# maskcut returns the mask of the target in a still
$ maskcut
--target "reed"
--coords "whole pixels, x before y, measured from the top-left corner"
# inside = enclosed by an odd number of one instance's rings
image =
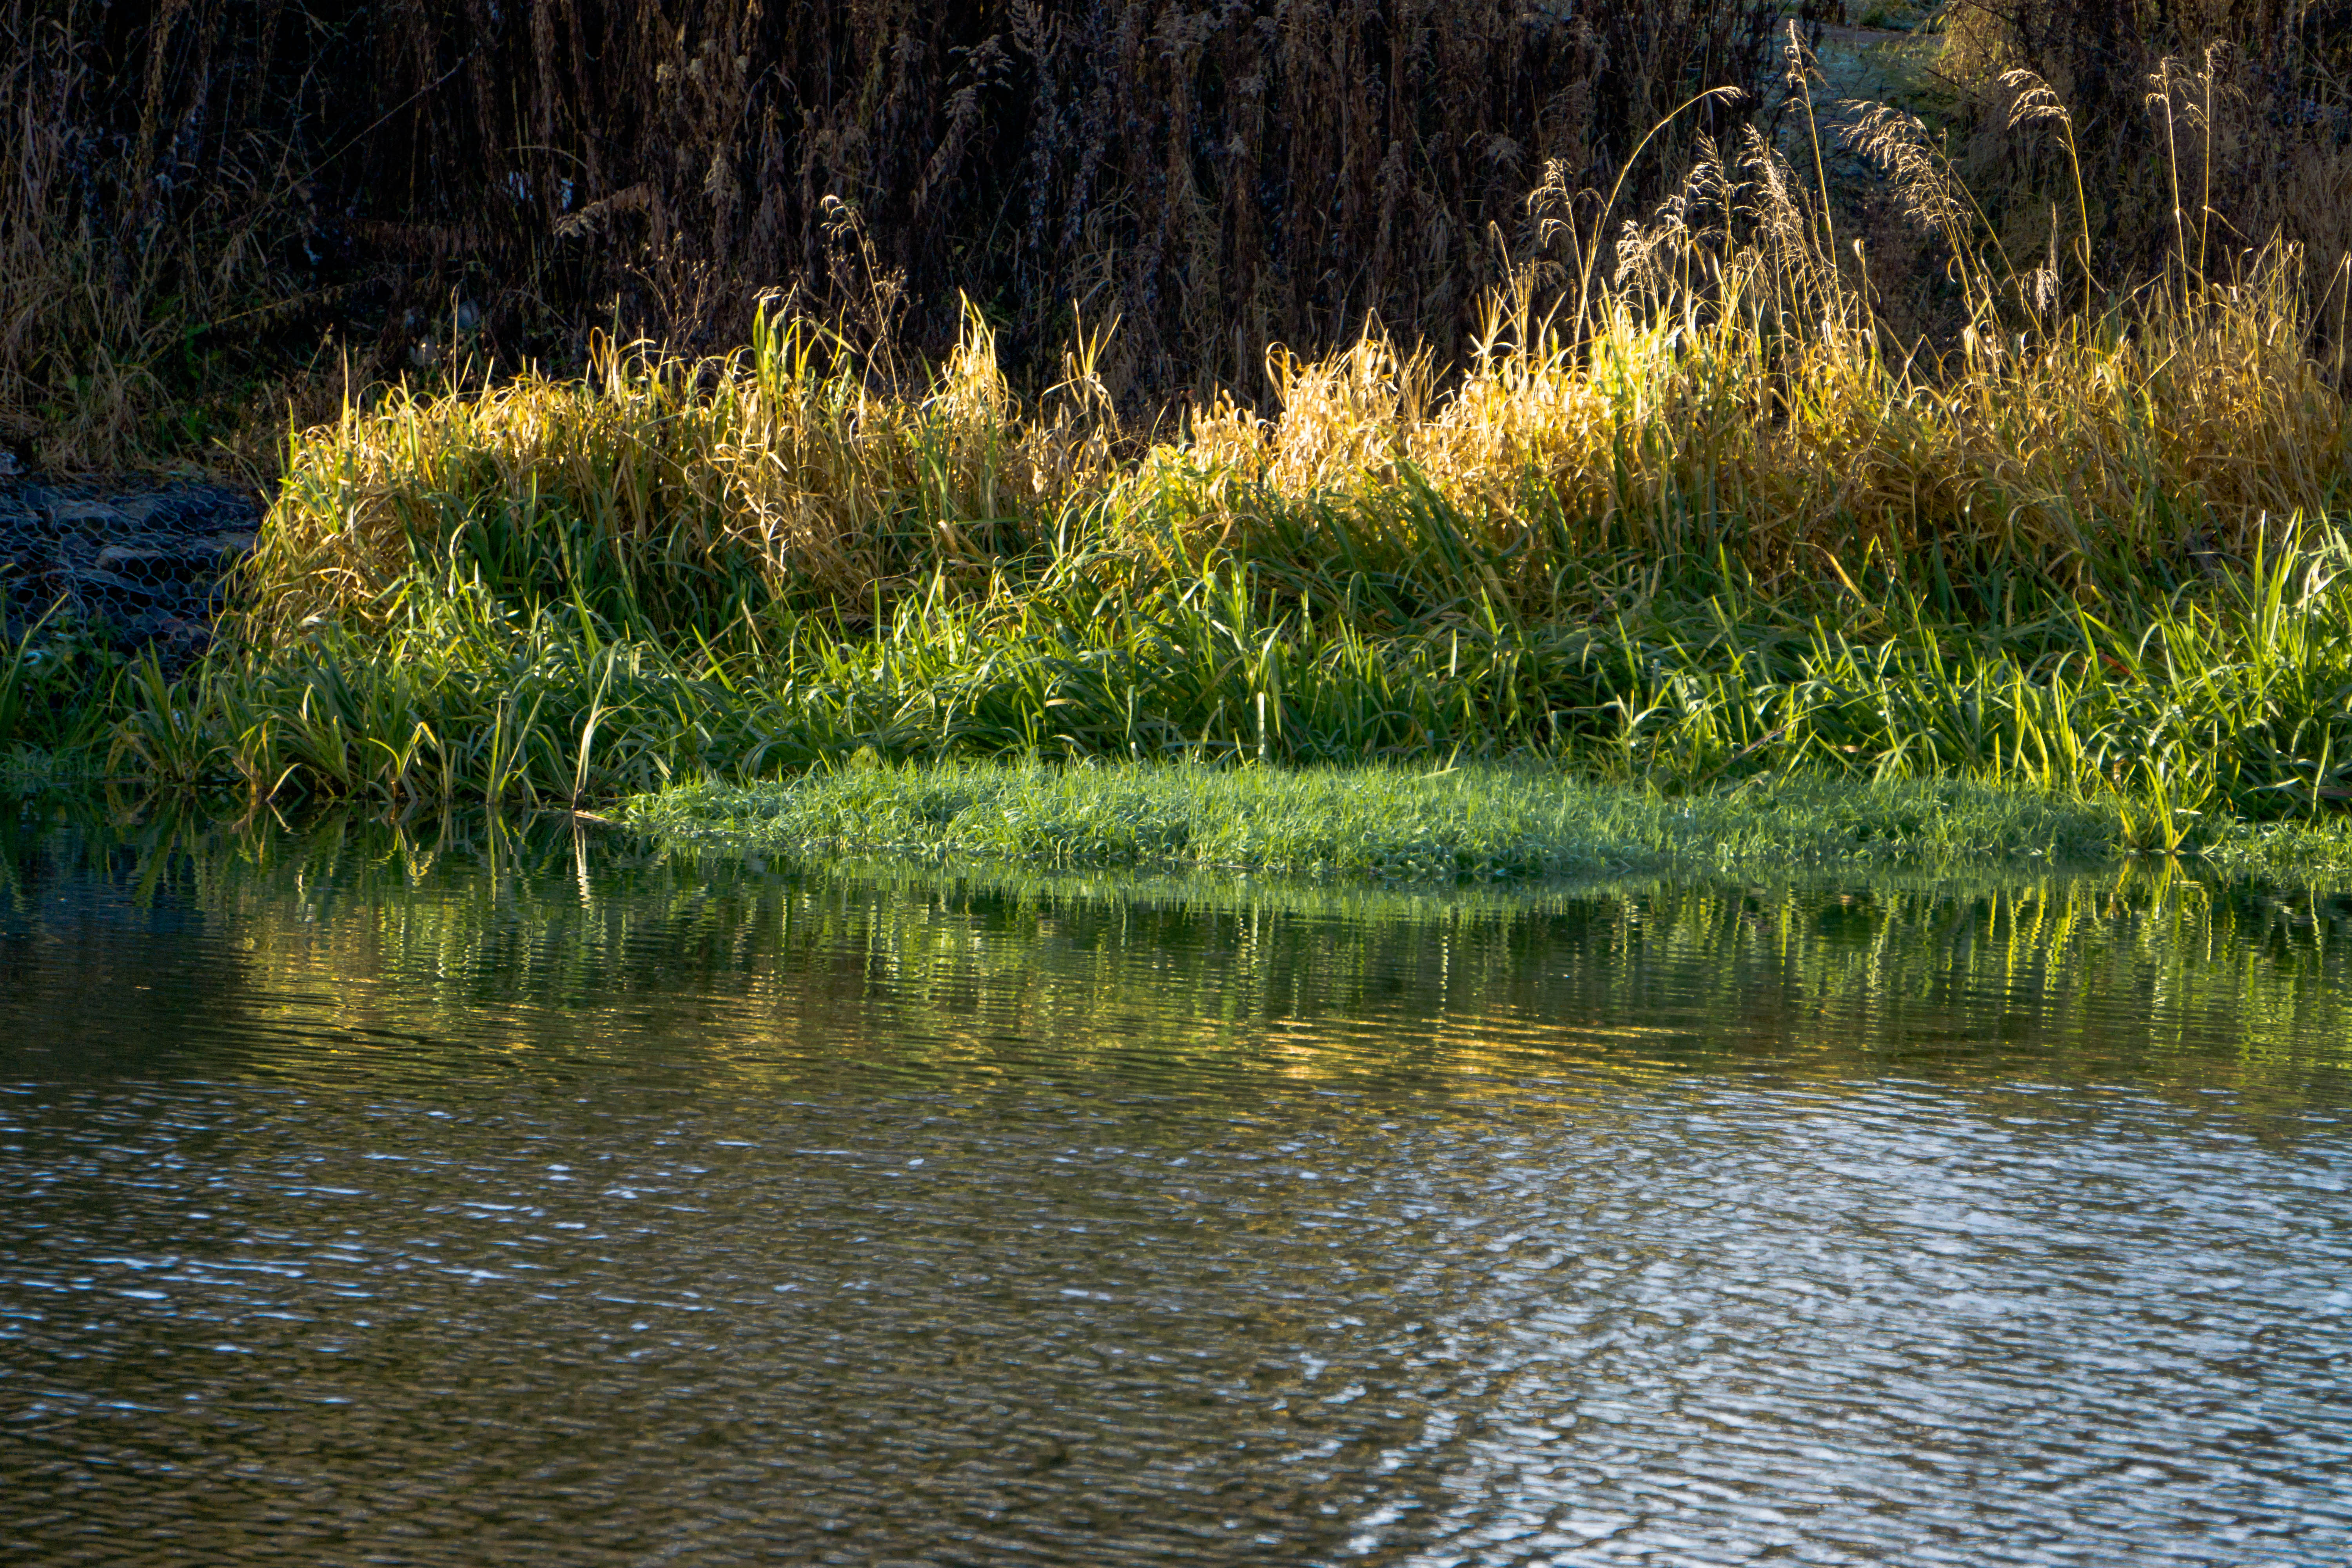
[[[1878,311],[1867,265],[1780,149],[1756,135],[1710,142],[1676,195],[1615,236],[1606,264],[1588,224],[1573,270],[1523,269],[1491,300],[1463,368],[1374,329],[1323,359],[1267,351],[1268,406],[1220,398],[1171,432],[1135,429],[1112,384],[1122,326],[1078,333],[1045,392],[1021,395],[987,313],[967,300],[955,348],[919,379],[845,321],[823,326],[771,298],[740,353],[706,358],[603,341],[585,376],[385,396],[297,436],[232,636],[176,684],[152,664],[121,672],[107,697],[112,762],[153,783],[408,802],[601,803],[686,781],[747,782],[845,761],[1004,756],[1245,764],[1519,758],[1694,798],[1758,777],[1973,781],[2113,809],[2117,842],[2166,854],[2235,842],[2233,823],[2322,817],[2352,795],[2352,559],[2343,531],[2352,423],[2315,332],[2336,275],[2284,241],[2235,255],[2223,282],[2186,263],[2126,299],[2094,300],[2063,267],[2011,268],[2001,232],[1916,121],[1886,109],[1851,117],[1850,136],[1950,255],[1965,328],[1948,353],[1904,348]],[[1538,214],[1573,199],[1566,173],[1538,192]],[[1791,38],[1793,91],[1809,92],[1801,38]]]
[[[2246,237],[2275,234],[2313,256],[2335,258],[2352,248],[2352,151],[2346,139],[2352,12],[2339,0],[2245,0],[2221,6],[2197,0],[1974,0],[1948,11],[1935,76],[1958,166],[2013,255],[2023,258],[2086,242],[2097,257],[2096,289],[2123,291],[2168,273],[2220,281]],[[2326,323],[2331,361],[2344,345],[2336,322]]]

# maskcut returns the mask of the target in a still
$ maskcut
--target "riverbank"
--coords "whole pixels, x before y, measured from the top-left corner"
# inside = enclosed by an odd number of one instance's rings
[[[2352,832],[2342,827],[2206,821],[2114,795],[2085,798],[1955,780],[1866,780],[1800,773],[1676,795],[1642,784],[1605,784],[1538,765],[1363,766],[1294,769],[1121,763],[959,763],[896,766],[863,760],[789,781],[744,785],[694,784],[631,800],[618,819],[657,838],[809,860],[872,858],[914,863],[990,861],[1053,868],[1106,868],[1422,882],[1519,880],[1669,871],[1778,875],[1828,869],[1981,872],[1995,868],[2095,868],[2149,855],[2187,857],[2221,874],[2273,882],[2340,884],[2352,877]]]
[[[2295,342],[2307,303],[2275,258],[2252,290],[2168,293],[1956,363],[1894,365],[1836,319],[1793,341],[1766,296],[1671,332],[1624,296],[1580,349],[1532,334],[1441,394],[1382,338],[1286,374],[1286,405],[1270,420],[1223,406],[1140,449],[1086,387],[1024,409],[1003,384],[983,321],[922,400],[874,393],[857,359],[810,322],[766,318],[751,351],[717,363],[614,351],[597,379],[390,400],[302,435],[214,648],[180,672],[45,633],[0,650],[0,748],[151,787],[426,805],[598,805],[690,780],[755,783],[869,752],[890,761],[1019,757],[1303,764],[1527,760],[1683,794],[1770,771],[1968,780],[2138,802],[2160,820],[2318,818],[2352,796],[2352,599],[2341,493],[2352,450],[2346,401]],[[1815,303],[1860,309],[1830,274]]]
[[[1952,252],[1956,346],[1905,348],[1790,160],[1767,146],[1693,175],[1726,205],[1719,226],[1673,203],[1627,232],[1640,264],[1523,277],[1489,300],[1479,353],[1455,374],[1377,329],[1319,362],[1265,345],[1275,393],[1263,411],[1220,395],[1150,431],[1124,423],[1105,373],[1118,333],[1089,328],[1044,395],[1019,393],[978,304],[951,354],[919,377],[833,326],[771,302],[741,351],[712,359],[601,341],[582,378],[524,376],[467,391],[385,388],[292,437],[280,485],[210,649],[184,667],[99,647],[83,626],[46,618],[0,647],[0,773],[117,779],[146,790],[378,803],[397,810],[607,805],[686,784],[756,787],[847,765],[1118,762],[1256,770],[1510,764],[1685,801],[1796,776],[2024,790],[2112,813],[2111,848],[2220,852],[2267,824],[2331,821],[2352,797],[2352,412],[2324,330],[2346,290],[2285,242],[2235,256],[2226,286],[2180,264],[2127,295],[2101,291],[2082,211],[2067,268],[2021,272],[1917,121],[1889,109],[1860,146],[1927,204],[1914,214]],[[1572,859],[1591,824],[1537,832]],[[1516,864],[1475,835],[1465,866]],[[1344,824],[1376,807],[1326,801]]]

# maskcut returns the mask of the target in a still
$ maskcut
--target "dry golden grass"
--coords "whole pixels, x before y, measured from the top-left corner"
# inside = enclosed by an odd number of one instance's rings
[[[1468,533],[1506,574],[1486,584],[1530,612],[1595,552],[1682,557],[1722,542],[1769,589],[1940,563],[1955,576],[2003,569],[2090,594],[2122,575],[2250,554],[2296,519],[2342,514],[2352,439],[2345,402],[2303,350],[2300,258],[2280,247],[2255,257],[2240,286],[2151,295],[2128,320],[1977,338],[1945,363],[1891,360],[1834,292],[1808,318],[1775,309],[1789,272],[1766,247],[1736,249],[1702,298],[1607,293],[1594,339],[1573,352],[1520,310],[1465,376],[1441,389],[1423,359],[1374,337],[1318,363],[1276,358],[1279,411],[1264,418],[1226,402],[1197,418],[1187,435],[1126,462],[1100,386],[1079,371],[1038,410],[1024,410],[1007,389],[977,318],[928,398],[877,395],[804,323],[767,318],[751,352],[703,363],[605,349],[587,383],[524,379],[494,390],[428,399],[404,395],[298,437],[254,577],[274,625],[376,605],[427,552],[527,553],[549,593],[572,580],[758,586],[760,599],[825,599],[856,609],[932,580],[973,586],[998,560],[1029,552],[1104,551],[1152,565],[1199,570],[1218,549],[1255,556],[1332,547],[1297,531],[1300,510],[1325,509],[1392,556],[1434,562],[1453,531]],[[1418,482],[1446,515],[1390,504]]]
[[[140,303],[147,279],[111,275],[103,248],[84,239],[73,210],[71,164],[77,150],[58,108],[79,90],[89,73],[62,23],[12,8],[0,16],[0,126],[7,129],[5,174],[0,177],[0,436],[31,447],[37,462],[89,453],[108,458],[136,449],[144,422],[161,402],[160,388],[143,367],[153,353],[155,327]]]
[[[319,191],[299,132],[328,119],[319,71],[286,70],[262,39],[297,47],[313,30],[271,25],[278,9],[203,0],[155,8],[94,5],[80,0],[0,0],[0,435],[45,468],[64,473],[196,462],[256,482],[268,477],[293,402],[312,412],[335,355],[322,353],[317,322],[360,285],[320,289]],[[258,355],[255,345],[290,330],[292,355]]]
[[[1953,248],[1967,321],[1950,353],[1895,344],[1874,311],[1867,245],[1847,244],[1798,169],[1755,133],[1708,145],[1677,195],[1613,237],[1614,271],[1592,289],[1597,238],[1573,268],[1528,266],[1490,300],[1466,370],[1443,378],[1426,344],[1402,351],[1378,327],[1328,359],[1267,349],[1270,414],[1220,396],[1174,439],[1145,447],[1122,433],[1100,366],[1115,351],[1114,322],[1084,337],[1052,391],[1025,406],[1001,369],[994,330],[967,302],[961,339],[919,396],[842,335],[775,307],[760,315],[749,350],[709,361],[603,345],[584,382],[527,377],[493,390],[429,398],[404,392],[298,437],[253,580],[263,622],[281,628],[321,613],[375,615],[418,565],[472,563],[500,594],[594,599],[696,625],[814,602],[857,618],[909,591],[978,588],[1008,559],[1075,560],[1116,574],[1198,575],[1233,553],[1329,581],[1336,563],[1414,580],[1416,604],[1462,609],[1482,597],[1535,616],[1576,609],[1595,559],[1734,563],[1762,590],[1858,590],[1870,573],[1998,596],[2006,582],[2087,598],[2252,559],[2307,521],[2345,515],[2352,426],[2334,368],[2313,355],[2314,326],[2352,273],[2352,258],[2317,270],[2287,241],[2231,255],[2226,283],[2179,254],[2160,282],[2099,310],[2087,204],[2070,239],[2021,273],[1983,209],[1913,119],[1879,108],[1853,121],[1853,143],[1887,167],[1906,210]],[[2053,125],[2074,157],[2071,112],[2040,82],[2021,88],[2021,118]],[[1806,57],[1791,29],[1791,81],[1809,92]]]
[[[1860,265],[1841,271],[1773,156],[1755,150],[1747,184],[1726,184],[1720,160],[1711,184],[1729,223],[1702,229],[1685,206],[1620,247],[1624,260],[1589,342],[1568,346],[1518,292],[1469,371],[1440,395],[1421,360],[1372,338],[1326,364],[1301,367],[1276,356],[1280,410],[1265,419],[1226,403],[1196,422],[1190,443],[1156,448],[1150,464],[1192,476],[1184,490],[1195,540],[1245,550],[1268,496],[1367,506],[1407,468],[1498,546],[1518,550],[1523,594],[1554,580],[1564,554],[1628,548],[1654,556],[1723,537],[1766,584],[1821,580],[1826,571],[1940,559],[1955,572],[2004,565],[2086,591],[2115,574],[2251,552],[2294,518],[2341,514],[2352,460],[2352,422],[2328,368],[2305,352],[2315,294],[2298,250],[2277,244],[2243,258],[2227,287],[2179,279],[2102,319],[2002,308],[2016,281],[1975,278],[1971,325],[1956,354],[1895,357],[1872,326]]]
[[[415,567],[452,548],[565,582],[617,578],[641,597],[648,581],[752,584],[766,597],[817,596],[853,604],[901,588],[911,574],[983,575],[991,561],[1023,548],[1109,465],[1108,401],[1086,350],[1066,359],[1065,377],[1032,417],[1024,418],[996,362],[993,333],[976,313],[925,398],[877,390],[839,336],[814,322],[762,312],[746,351],[698,363],[638,345],[596,344],[587,378],[562,382],[534,374],[476,391],[425,396],[399,387],[366,412],[347,404],[339,419],[292,437],[284,483],[250,572],[262,623],[284,627],[321,614],[378,615]]]

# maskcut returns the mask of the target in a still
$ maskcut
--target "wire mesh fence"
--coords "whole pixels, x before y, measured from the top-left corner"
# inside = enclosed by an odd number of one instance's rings
[[[182,665],[207,646],[230,570],[251,550],[260,519],[255,500],[244,492],[215,485],[180,483],[131,492],[91,482],[60,483],[0,479],[0,630],[12,646],[31,632],[40,638],[72,637],[127,652],[152,650],[168,666]]]

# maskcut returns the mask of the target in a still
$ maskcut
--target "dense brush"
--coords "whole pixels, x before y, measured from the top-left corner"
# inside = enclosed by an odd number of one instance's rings
[[[1757,136],[1710,143],[1680,194],[1601,250],[1588,221],[1574,267],[1523,270],[1493,299],[1461,370],[1374,327],[1329,357],[1266,351],[1269,407],[1213,400],[1173,432],[1123,425],[1106,372],[1120,340],[1108,321],[1079,336],[1045,393],[1017,395],[986,313],[967,302],[957,344],[927,376],[772,298],[743,352],[708,359],[604,342],[583,379],[520,378],[484,391],[394,395],[299,436],[229,642],[176,685],[152,664],[119,679],[113,756],[152,780],[402,800],[604,800],[684,777],[743,779],[838,759],[996,754],[1255,762],[1534,755],[1681,792],[1799,767],[1890,777],[1952,774],[2129,800],[2136,837],[2178,849],[2216,817],[2317,815],[2352,795],[2352,594],[2344,531],[2352,424],[2314,331],[2336,274],[2283,241],[2231,257],[2224,282],[2186,259],[2129,298],[2098,300],[2087,197],[2068,248],[2021,272],[1996,227],[1916,123],[1892,110],[1858,116],[1850,133],[1952,253],[1964,330],[1948,353],[1902,345],[1874,308],[1866,247],[1845,247],[1802,170]],[[1790,37],[1795,91],[1810,92],[1801,38]]]

